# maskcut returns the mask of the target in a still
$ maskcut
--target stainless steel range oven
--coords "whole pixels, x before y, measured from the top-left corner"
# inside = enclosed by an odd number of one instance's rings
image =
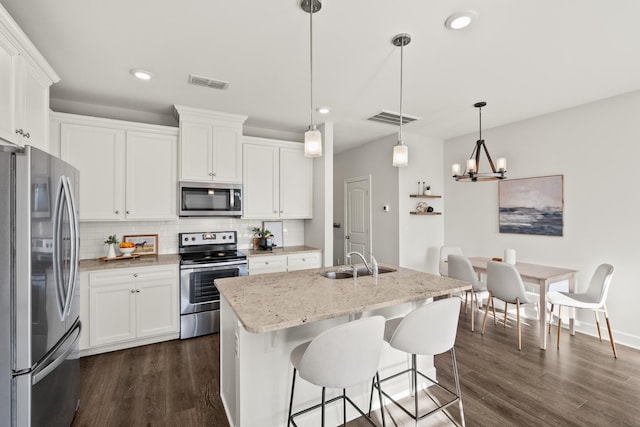
[[[215,284],[215,279],[248,275],[246,255],[237,250],[237,235],[235,231],[219,232],[179,233],[181,308],[181,321],[180,338],[182,339],[219,332],[219,312],[220,296]]]

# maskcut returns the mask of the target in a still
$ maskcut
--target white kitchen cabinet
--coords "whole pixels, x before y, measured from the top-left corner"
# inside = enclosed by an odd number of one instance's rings
[[[321,252],[319,251],[317,252],[308,252],[295,254],[291,254],[287,256],[287,271],[293,271],[309,269],[317,268],[321,268]]]
[[[295,253],[284,255],[275,255],[253,256],[248,257],[248,261],[249,275],[255,275],[269,273],[304,270],[304,269],[321,268],[321,251],[310,252]]]
[[[80,170],[80,219],[94,221],[147,220],[175,219],[177,215],[177,129],[159,126],[55,113],[52,117],[52,129],[59,129],[55,126],[59,123],[60,141],[60,157]]]
[[[176,217],[177,201],[177,139],[175,135],[160,134],[148,132],[127,131],[126,144],[126,179],[125,192],[126,196],[125,213],[126,219],[134,220],[139,219],[171,219]]]
[[[60,79],[50,66],[4,9],[0,5],[0,137],[19,145],[28,144],[49,152],[49,87]]]
[[[77,168],[80,173],[80,220],[121,220],[124,215],[125,152],[125,140],[126,134],[124,130],[97,126],[62,122],[61,127],[61,158]]]
[[[304,156],[303,145],[299,143],[250,137],[245,137],[243,145],[243,217],[249,219],[298,219],[311,218],[313,214],[313,160]]]
[[[229,183],[242,183],[242,126],[247,117],[175,105],[175,109],[179,117],[180,137],[180,181],[191,181]]]
[[[105,351],[114,349],[113,345],[122,348],[175,338],[179,335],[179,302],[178,269],[176,265],[157,266],[96,271],[89,273],[89,345],[91,349],[99,347]]]
[[[248,258],[248,263],[249,275],[254,275],[287,271],[287,255],[267,255],[265,256],[253,256]]]

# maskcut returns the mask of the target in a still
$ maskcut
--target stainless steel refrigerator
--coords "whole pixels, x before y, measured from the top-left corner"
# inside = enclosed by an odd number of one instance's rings
[[[35,148],[0,146],[0,426],[67,426],[71,424],[79,403],[79,367],[78,340],[80,333],[78,283],[79,238],[77,201],[79,172],[61,160]]]

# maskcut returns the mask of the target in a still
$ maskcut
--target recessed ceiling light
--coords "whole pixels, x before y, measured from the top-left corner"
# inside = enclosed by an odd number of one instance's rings
[[[457,12],[451,15],[446,19],[445,23],[445,27],[452,30],[457,30],[465,28],[472,24],[472,23],[476,18],[478,14],[474,11],[464,11],[460,12]]]
[[[140,69],[132,69],[131,72],[136,78],[143,80],[150,80],[153,76],[153,74],[148,71]]]
[[[331,112],[331,108],[326,106],[324,106],[316,108],[316,111],[321,114],[327,114]]]

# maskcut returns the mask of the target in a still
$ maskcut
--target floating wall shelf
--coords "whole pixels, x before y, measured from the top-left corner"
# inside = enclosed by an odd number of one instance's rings
[[[441,212],[422,212],[410,211],[410,214],[415,215],[441,215]]]
[[[410,194],[410,197],[415,198],[440,198],[443,196],[439,195],[426,195]]]

